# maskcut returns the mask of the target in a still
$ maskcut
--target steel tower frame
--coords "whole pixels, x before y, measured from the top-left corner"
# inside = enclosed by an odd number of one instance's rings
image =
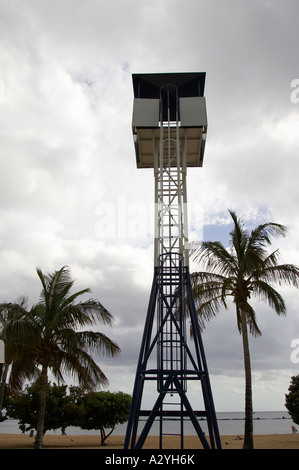
[[[152,129],[152,148],[155,183],[155,264],[153,280],[134,384],[131,409],[126,432],[124,448],[138,449],[142,447],[154,421],[159,419],[159,447],[163,449],[163,436],[168,434],[164,429],[165,420],[171,420],[179,426],[176,434],[180,436],[180,446],[184,449],[184,425],[186,419],[190,419],[204,449],[221,448],[221,444],[206,359],[195,307],[189,268],[188,252],[186,176],[188,163],[188,139],[190,130],[181,126],[179,91],[175,75],[170,83],[166,82],[159,87],[159,129]],[[187,396],[187,382],[198,380],[201,384],[203,406],[201,410],[194,410]],[[144,388],[148,381],[155,381],[157,385],[157,398],[151,410],[143,409],[142,401]],[[193,353],[188,343],[186,328],[186,318],[188,314],[193,334]],[[198,417],[207,419],[209,442],[198,421]],[[152,356],[156,356],[156,367],[153,367]],[[139,153],[136,146],[136,154],[139,159]]]

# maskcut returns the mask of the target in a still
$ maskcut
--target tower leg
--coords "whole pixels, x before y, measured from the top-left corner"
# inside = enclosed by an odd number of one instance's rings
[[[157,277],[155,272],[152,286],[148,308],[144,331],[141,346],[137,368],[133,393],[130,413],[126,432],[124,448],[128,450],[131,441],[131,448],[135,448],[136,435],[138,426],[144,383],[144,375],[142,372],[147,366],[148,355],[152,333],[158,287],[157,282]]]
[[[185,280],[186,284],[187,296],[192,327],[197,357],[199,362],[201,357],[202,366],[205,371],[205,375],[204,380],[202,380],[203,395],[205,402],[205,407],[209,416],[207,421],[209,430],[209,434],[212,448],[217,448],[221,449],[221,442],[219,433],[211,387],[209,377],[207,363],[199,325],[198,323],[191,282],[189,271],[187,267]]]

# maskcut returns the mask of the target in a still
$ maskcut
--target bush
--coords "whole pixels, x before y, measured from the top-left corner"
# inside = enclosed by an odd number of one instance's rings
[[[285,405],[294,423],[298,424],[299,426],[299,375],[293,377],[292,376],[290,385],[288,389],[289,393],[285,395],[286,400]]]

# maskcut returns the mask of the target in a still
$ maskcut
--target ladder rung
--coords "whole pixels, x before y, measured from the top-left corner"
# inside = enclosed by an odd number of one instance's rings
[[[176,410],[164,410],[162,413],[162,417],[181,417],[181,412]],[[195,416],[200,417],[207,417],[207,412],[205,411],[197,411],[193,410]],[[151,412],[151,410],[140,410],[139,415],[140,416],[150,416]],[[184,410],[182,414],[183,416],[188,418],[190,417],[188,412]],[[158,409],[157,413],[157,417],[161,417],[161,413]]]
[[[163,402],[162,405],[181,405],[181,403],[180,402],[176,403],[170,402]]]

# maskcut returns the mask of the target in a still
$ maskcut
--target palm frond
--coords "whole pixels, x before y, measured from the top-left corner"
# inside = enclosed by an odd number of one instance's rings
[[[60,308],[62,309],[71,304],[80,296],[90,292],[90,290],[89,288],[85,288],[85,289],[79,291],[74,293],[74,294],[67,296],[67,293],[65,293],[63,298],[62,299],[61,305]]]
[[[210,321],[213,317],[215,317],[220,310],[224,307],[227,308],[226,304],[223,300],[222,296],[218,296],[220,297],[214,297],[211,299],[196,306],[198,321],[201,332],[205,329],[206,325],[206,323]]]
[[[278,315],[286,315],[286,306],[284,301],[282,297],[269,283],[259,279],[252,283],[253,288],[252,291],[252,295],[260,300],[266,300],[270,307],[273,308]]]
[[[254,310],[250,304],[248,303],[246,303],[246,317],[247,325],[249,326],[249,330],[252,335],[256,337],[257,336],[261,336],[262,334],[257,324],[256,319],[256,315]]]
[[[113,316],[98,300],[90,299],[83,302],[67,304],[62,309],[58,309],[51,325],[51,329],[63,328],[72,326],[74,328],[88,326],[98,322],[98,323],[109,326],[113,326]]]
[[[271,245],[272,241],[271,242],[271,237],[277,238],[281,236],[284,237],[287,235],[287,229],[284,225],[272,222],[268,222],[260,225],[253,230],[252,230],[250,238],[250,245],[257,247],[260,246]]]
[[[96,389],[98,385],[103,386],[103,387],[108,385],[108,379],[99,366],[95,361],[93,361],[89,354],[83,349],[78,348],[75,355],[71,353],[64,351],[61,369],[61,374],[66,374],[78,379],[79,385],[85,388],[85,389],[94,390]]]
[[[192,258],[196,261],[203,264],[207,271],[211,272],[213,271],[221,275],[231,275],[236,268],[236,262],[235,258],[220,242],[216,241],[217,242],[203,242],[201,246],[193,251],[191,254]]]
[[[191,274],[191,280],[195,305],[197,311],[199,324],[202,331],[205,327],[206,322],[211,320],[218,313],[221,308],[227,308],[226,297],[232,295],[232,287],[228,279],[221,275],[208,272],[197,272]]]
[[[249,327],[249,330],[252,335],[256,337],[262,335],[262,333],[259,328],[256,321],[256,315],[254,310],[250,304],[246,303],[244,307],[246,311],[246,322]],[[236,306],[237,326],[240,334],[242,333],[241,314],[240,308],[237,304]]]
[[[287,285],[292,286],[298,288],[299,286],[299,269],[297,266],[290,264],[274,265],[271,261],[271,264],[267,263],[266,267],[260,275],[261,278],[268,281],[268,282],[272,282],[276,283],[280,285]]]
[[[230,210],[228,210],[233,220],[234,225],[233,229],[230,233],[232,246],[234,249],[238,260],[238,264],[240,265],[244,256],[246,249],[248,241],[248,233],[245,229],[242,221],[240,221],[235,212]]]
[[[75,332],[72,330],[67,330],[69,331],[68,335],[65,330],[61,333],[63,348],[70,351],[75,351],[76,347],[89,351],[90,353],[95,352],[103,356],[115,357],[120,353],[120,349],[116,343],[110,339],[104,334],[100,332],[96,331],[81,331]]]
[[[41,292],[40,299],[41,303],[45,304],[47,308],[47,314],[50,315],[59,307],[62,301],[64,301],[68,293],[72,287],[74,282],[70,276],[70,271],[68,267],[64,266],[62,268],[56,271],[52,274],[44,274],[40,268],[37,268],[37,273],[42,283],[43,288]]]
[[[87,312],[93,322],[97,321],[104,325],[109,326],[113,326],[114,320],[113,322],[113,317],[109,311],[104,307],[100,301],[94,299],[91,299],[79,304],[82,311]]]

